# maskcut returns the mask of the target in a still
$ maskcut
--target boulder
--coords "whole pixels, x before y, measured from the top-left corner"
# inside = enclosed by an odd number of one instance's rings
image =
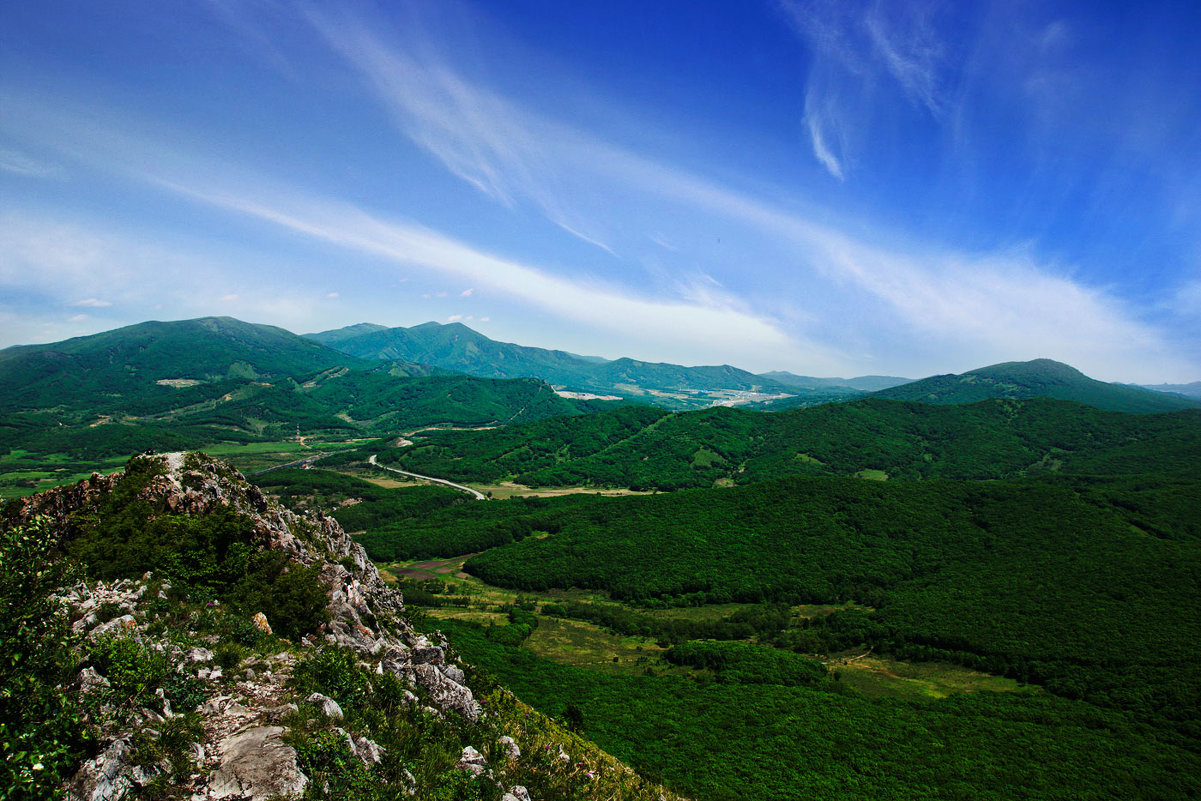
[[[221,754],[220,767],[210,776],[208,798],[213,799],[237,798],[241,801],[263,801],[275,797],[299,795],[304,792],[309,780],[298,768],[296,750],[282,742],[281,736],[286,729],[276,726],[261,726],[238,731],[228,736],[220,743],[219,750]]]
[[[305,700],[318,706],[324,715],[332,720],[342,720],[344,716],[343,711],[338,703],[331,698],[319,693],[313,693]]]
[[[487,769],[487,764],[485,758],[474,748],[470,746],[465,746],[462,751],[461,757],[456,766],[459,769],[469,773],[475,776],[481,776]]]

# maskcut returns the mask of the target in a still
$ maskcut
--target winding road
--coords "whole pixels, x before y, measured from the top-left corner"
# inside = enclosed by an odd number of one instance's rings
[[[368,463],[378,468],[413,478],[443,485],[459,491],[467,493],[471,495],[477,500],[487,500],[487,497],[482,493],[472,488],[443,479],[422,475],[383,465],[378,463],[376,459],[376,455],[372,454],[368,459]]]

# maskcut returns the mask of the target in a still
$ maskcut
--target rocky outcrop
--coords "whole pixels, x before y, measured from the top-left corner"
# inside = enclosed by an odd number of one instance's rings
[[[253,546],[282,551],[300,565],[319,567],[318,578],[327,591],[329,620],[314,635],[293,646],[298,652],[328,645],[350,649],[372,664],[376,673],[391,673],[422,695],[438,715],[453,714],[475,721],[480,708],[464,682],[463,670],[446,658],[444,642],[434,643],[414,631],[404,617],[402,596],[384,583],[363,549],[331,518],[321,515],[302,517],[269,501],[232,468],[195,453],[137,457],[130,465],[139,476],[150,476],[138,496],[161,514],[202,515],[224,508],[236,510],[251,522]],[[137,580],[75,585],[60,596],[70,615],[72,628],[92,643],[114,636],[130,636],[140,645],[163,654],[179,675],[202,682],[208,698],[199,709],[203,732],[190,748],[196,773],[187,783],[194,799],[261,799],[299,795],[309,782],[298,764],[296,750],[284,742],[285,721],[300,700],[315,705],[329,721],[340,722],[345,715],[335,700],[319,693],[290,700],[287,679],[297,655],[289,651],[238,665],[237,679],[226,675],[229,669],[215,664],[215,644],[184,647],[149,632],[147,608],[171,589],[148,574]],[[133,766],[130,741],[138,725],[157,725],[183,710],[173,710],[161,693],[157,701],[118,720],[109,707],[101,708],[102,752],[83,765],[67,787],[71,801],[119,801],[171,766]],[[75,485],[20,500],[12,512],[18,523],[45,515],[67,530],[73,515],[96,511],[122,477],[95,475]],[[367,764],[379,763],[384,750],[370,739],[345,733],[349,750]],[[111,682],[92,665],[80,671],[75,684],[82,695],[104,691]],[[271,623],[260,612],[252,621],[261,632],[271,632]],[[415,705],[419,695],[410,691],[405,696]]]
[[[309,780],[298,768],[296,750],[284,744],[281,737],[286,730],[278,726],[254,726],[231,734],[220,743],[220,767],[209,778],[207,798],[212,799],[236,799],[250,801],[265,801],[272,798],[293,796],[303,793]]]

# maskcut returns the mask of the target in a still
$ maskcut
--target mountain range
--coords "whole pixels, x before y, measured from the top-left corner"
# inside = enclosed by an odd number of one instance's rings
[[[442,324],[431,322],[412,327],[383,328],[366,323],[304,336],[355,358],[397,360],[432,365],[478,377],[493,378],[534,377],[568,391],[632,398],[672,408],[693,408],[763,396],[790,394],[786,384],[727,365],[690,367],[624,358],[609,360],[572,353],[495,341],[461,323]]]
[[[1145,413],[1201,407],[1198,399],[1092,380],[1070,366],[1044,359],[995,365],[959,375],[936,376],[918,381],[893,377],[815,378],[779,372],[757,375],[728,365],[692,367],[628,359],[607,360],[495,341],[463,325],[429,323],[411,328],[388,328],[366,323],[302,337],[277,327],[251,324],[223,316],[173,322],[148,322],[52,344],[13,347],[0,351],[0,447],[91,456],[165,447],[199,447],[208,442],[277,439],[300,431],[342,436],[383,435],[426,425],[494,426],[604,409],[606,398],[634,400],[672,410],[742,404],[771,411],[865,397],[955,405],[991,398],[1057,398],[1112,411]]]

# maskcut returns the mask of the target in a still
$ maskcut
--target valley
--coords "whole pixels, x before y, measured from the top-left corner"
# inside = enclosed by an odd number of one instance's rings
[[[1095,382],[1056,362],[1017,363],[911,382],[885,377],[831,379],[597,360],[549,351],[511,351],[461,327],[359,328],[309,339],[225,319],[205,318],[0,355],[0,493],[13,509],[28,494],[122,468],[129,450],[200,449],[231,464],[271,499],[348,532],[400,594],[417,631],[448,640],[471,668],[471,688],[482,696],[501,689],[684,797],[713,799],[890,798],[1188,798],[1201,791],[1201,672],[1191,647],[1201,635],[1201,407],[1179,396]],[[141,541],[140,524],[118,516],[74,524],[94,527],[70,553],[89,577],[116,576],[125,568],[115,553]],[[450,373],[464,341],[521,376]],[[201,343],[188,369],[171,355],[175,336]],[[725,404],[761,392],[790,396],[765,404]],[[105,544],[105,526],[123,527],[128,544]],[[71,384],[64,361],[86,370],[84,384]],[[166,541],[153,546],[175,565]],[[414,350],[418,333],[435,343]]]

